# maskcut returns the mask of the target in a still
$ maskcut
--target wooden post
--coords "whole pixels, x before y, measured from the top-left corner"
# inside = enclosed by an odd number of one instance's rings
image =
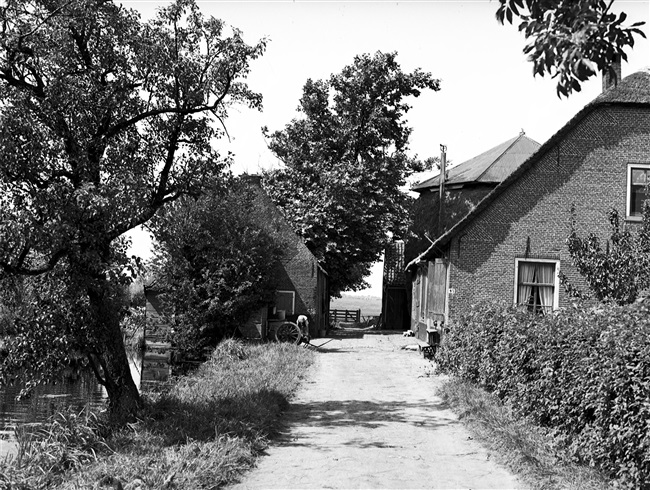
[[[437,237],[443,235],[443,230],[442,226],[443,222],[443,210],[444,190],[444,186],[446,178],[446,146],[441,144],[440,146],[441,154],[441,160],[439,182],[439,211]]]

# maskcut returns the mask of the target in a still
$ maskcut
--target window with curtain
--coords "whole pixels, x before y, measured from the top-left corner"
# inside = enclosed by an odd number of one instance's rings
[[[539,262],[518,260],[518,271],[516,297],[516,304],[525,306],[531,311],[537,313],[547,313],[552,311],[555,306],[556,272],[556,262]]]
[[[650,191],[649,187],[650,181],[650,165],[632,164],[628,166],[627,210],[627,217],[642,217],[643,205],[645,200],[650,199]]]

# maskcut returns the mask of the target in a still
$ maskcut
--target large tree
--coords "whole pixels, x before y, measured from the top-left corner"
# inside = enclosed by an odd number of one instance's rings
[[[400,237],[405,229],[408,197],[401,189],[416,162],[407,155],[409,137],[412,131],[404,117],[411,107],[406,99],[419,96],[423,89],[439,90],[439,81],[418,69],[410,73],[404,73],[396,60],[397,53],[378,53],[356,56],[354,62],[327,80],[305,82],[299,109],[301,117],[293,120],[282,130],[269,134],[269,147],[286,166],[266,176],[265,185],[270,195],[282,209],[297,233],[303,237],[308,247],[324,265],[329,275],[332,294],[337,295],[341,290],[362,288],[371,266],[378,259],[389,240]]]
[[[122,234],[150,219],[160,207],[184,195],[200,193],[206,180],[220,173],[228,162],[213,150],[210,143],[224,132],[219,124],[226,118],[229,105],[238,102],[259,108],[262,98],[249,90],[244,82],[251,60],[263,54],[264,42],[249,47],[238,32],[215,18],[203,18],[193,0],[179,0],[162,9],[152,21],[143,24],[137,13],[107,0],[6,0],[0,8],[0,266],[6,274],[38,277],[38,281],[50,280],[51,298],[43,297],[44,290],[39,290],[40,306],[18,324],[16,337],[9,343],[15,367],[30,368],[29,357],[17,354],[23,347],[47,353],[50,347],[85,355],[108,393],[113,419],[121,422],[139,406],[139,395],[131,377],[120,331],[118,302],[127,262]]]
[[[556,88],[558,95],[568,96],[572,91],[581,91],[581,83],[598,73],[610,70],[612,62],[617,58],[627,60],[625,49],[634,46],[634,34],[647,37],[639,28],[645,22],[638,22],[628,26],[623,25],[628,16],[622,11],[619,15],[611,11],[614,0],[499,0],[500,4],[496,16],[499,22],[513,22],[516,17],[520,18],[519,29],[529,41],[524,50],[534,67],[534,74],[542,76],[546,73],[558,79]]]

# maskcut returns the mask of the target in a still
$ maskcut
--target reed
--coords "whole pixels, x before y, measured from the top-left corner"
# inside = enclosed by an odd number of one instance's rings
[[[144,489],[177,488],[218,488],[233,482],[254,465],[256,459],[283,424],[282,413],[313,360],[314,352],[293,345],[281,344],[251,345],[229,340],[219,345],[209,360],[193,373],[176,381],[167,392],[147,395],[145,407],[134,422],[121,429],[106,427],[96,415],[71,419],[65,424],[51,422],[34,434],[18,434],[22,449],[15,460],[0,464],[0,488],[55,488],[74,489],[110,485]],[[42,437],[47,432],[55,434],[51,437]]]

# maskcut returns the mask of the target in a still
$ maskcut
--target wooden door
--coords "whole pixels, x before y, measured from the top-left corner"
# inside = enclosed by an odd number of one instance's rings
[[[428,280],[427,317],[427,327],[430,328],[434,327],[438,321],[444,321],[446,313],[447,283],[447,273],[448,263],[443,259],[435,259],[435,262],[430,262],[428,270],[429,275]]]

